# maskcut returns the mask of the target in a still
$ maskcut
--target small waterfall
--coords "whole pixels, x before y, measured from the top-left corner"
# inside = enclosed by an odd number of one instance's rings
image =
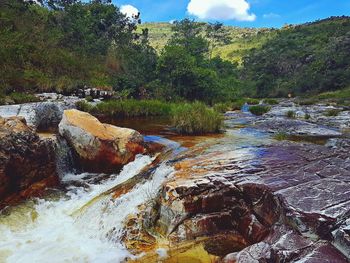
[[[59,136],[57,137],[56,148],[56,169],[60,178],[62,179],[66,174],[71,173],[76,173],[78,172],[78,168],[76,163],[74,160],[74,155],[72,150],[69,146],[67,141],[63,138]]]
[[[112,197],[111,189],[130,180],[152,165],[156,158],[140,155],[136,157],[135,161],[126,165],[120,173],[112,175],[101,181],[91,179],[101,175],[85,173],[81,174],[64,173],[72,167],[70,163],[72,159],[65,141],[60,141],[57,149],[60,153],[58,160],[58,168],[62,174],[62,181],[69,186],[67,192],[52,198],[38,200],[33,204],[16,208],[7,215],[0,215],[0,262],[17,263],[34,262],[38,263],[51,262],[122,262],[129,257],[133,257],[124,246],[121,241],[125,221],[129,215],[137,212],[140,205],[153,197],[161,185],[175,170],[164,160],[151,169],[151,175],[143,180],[139,181],[126,193],[116,198]]]

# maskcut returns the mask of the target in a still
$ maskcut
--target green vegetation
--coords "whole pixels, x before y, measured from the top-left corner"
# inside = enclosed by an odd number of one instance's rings
[[[230,109],[239,109],[244,103],[241,97],[260,98],[286,97],[288,94],[310,96],[325,92],[319,98],[332,98],[344,105],[349,104],[350,68],[350,17],[336,17],[296,26],[286,26],[281,29],[264,29],[242,28],[225,26],[220,23],[202,23],[187,19],[172,23],[161,23],[141,24],[140,17],[128,18],[109,0],[44,0],[34,1],[12,0],[1,0],[0,5],[0,103],[5,103],[13,92],[31,94],[44,91],[55,91],[67,94],[85,86],[103,89],[113,90],[127,99],[154,99],[171,102],[188,102],[201,101],[211,106],[220,103],[231,103]],[[256,98],[245,101],[252,106],[260,102]],[[272,105],[278,102],[273,99],[265,99],[265,103]],[[35,98],[17,98],[12,101],[29,101]],[[224,111],[226,107],[221,106],[220,111]]]
[[[120,13],[119,9],[105,1],[93,0],[87,3],[76,0],[41,0],[41,5],[36,4],[32,1],[14,0],[1,0],[0,5],[0,93],[7,95],[12,92],[32,92],[48,91],[69,92],[84,85],[101,88],[130,89],[135,95],[139,87],[147,82],[152,78],[155,67],[156,55],[152,48],[148,46],[146,33],[135,34],[135,30],[138,23],[138,18],[130,20]]]
[[[279,132],[274,135],[274,139],[278,140],[279,141],[287,140],[289,136],[284,132]]]
[[[213,106],[213,109],[218,112],[222,113],[226,113],[228,111],[232,110],[232,103],[228,102],[224,103],[218,103]]]
[[[350,88],[345,88],[347,89],[337,90],[339,91],[326,92],[322,93],[317,96],[320,99],[350,99]]]
[[[307,113],[306,113],[304,117],[306,119],[304,120],[309,120],[311,117],[311,115]]]
[[[289,118],[293,119],[296,118],[296,112],[292,110],[290,110],[286,112],[286,117]]]
[[[271,107],[262,105],[257,105],[255,106],[251,106],[249,109],[251,113],[255,115],[260,116],[268,112],[269,110],[270,112]]]
[[[222,114],[200,102],[188,103],[169,103],[156,100],[111,100],[109,101],[100,103],[95,106],[90,103],[83,101],[77,102],[77,109],[96,115],[103,115],[104,117],[119,118],[149,117],[152,116],[163,116],[170,117],[177,132],[184,134],[198,134],[215,133],[220,132],[223,124],[223,118]]]
[[[260,48],[251,51],[244,59],[242,74],[247,81],[251,83],[251,90],[252,94],[260,97],[271,96],[279,97],[284,96],[290,93],[296,95],[313,94],[345,88],[350,85],[350,61],[348,58],[350,55],[350,17],[333,17],[328,19],[302,25],[284,27],[280,30]]]
[[[176,131],[182,134],[198,134],[215,133],[220,132],[223,124],[223,116],[216,111],[205,106],[205,104],[199,102],[195,102],[191,104],[181,104],[175,107],[174,108],[172,114],[173,126],[175,127]]]
[[[343,110],[337,109],[333,109],[329,110],[325,112],[325,116],[332,117],[336,116]]]
[[[309,99],[301,99],[296,102],[300,105],[313,105],[318,103],[320,101],[316,98],[311,98]]]
[[[132,99],[130,100],[112,100],[100,103],[95,106],[93,106],[89,103],[82,101],[77,104],[78,109],[94,114],[99,114],[110,117],[121,118],[145,117],[156,116],[170,116],[173,106],[173,104],[163,102],[156,100],[136,100]]]
[[[271,105],[277,105],[279,103],[277,99],[267,98],[263,100],[264,102],[265,103]]]
[[[7,104],[20,104],[25,103],[36,102],[40,101],[39,98],[31,94],[25,93],[15,92],[13,92],[7,95],[1,94],[0,95],[0,105]]]

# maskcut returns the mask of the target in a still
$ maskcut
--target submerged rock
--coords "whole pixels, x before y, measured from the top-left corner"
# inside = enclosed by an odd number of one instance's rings
[[[0,200],[2,200],[0,207],[11,201],[38,195],[48,186],[54,186],[58,184],[58,178],[56,173],[56,169],[54,149],[54,143],[50,140],[43,140],[27,126],[24,118],[15,117],[9,118],[0,118]]]
[[[135,156],[145,151],[143,136],[138,132],[134,130],[101,123],[98,119],[87,113],[76,110],[65,110],[59,126],[59,132],[68,142],[75,152],[83,169],[90,172],[97,172],[112,173],[119,169],[124,165],[134,160]]]

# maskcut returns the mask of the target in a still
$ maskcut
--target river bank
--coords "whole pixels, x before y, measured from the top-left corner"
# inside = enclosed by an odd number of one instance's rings
[[[350,117],[348,109],[342,109],[337,116],[325,116],[327,112],[337,107],[324,105],[299,106],[288,100],[283,100],[262,117],[237,111],[225,113],[225,134],[209,136],[180,136],[172,132],[166,119],[113,121],[116,125],[135,129],[144,135],[145,140],[165,145],[154,155],[138,155],[134,161],[124,166],[121,172],[109,175],[98,173],[80,173],[69,167],[60,176],[60,187],[51,189],[45,196],[2,210],[0,218],[0,231],[2,238],[0,249],[0,260],[11,262],[44,262],[49,258],[56,262],[68,261],[91,262],[203,262],[348,262],[350,248],[348,236],[350,197],[348,191],[350,168],[348,131]],[[286,117],[289,110],[297,113],[295,118]],[[307,121],[302,113],[311,115]],[[277,135],[286,134],[283,138]]]

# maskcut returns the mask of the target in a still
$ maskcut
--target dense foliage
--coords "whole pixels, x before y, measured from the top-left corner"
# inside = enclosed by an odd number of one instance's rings
[[[251,81],[250,85],[252,94],[260,97],[269,96],[285,96],[290,93],[297,95],[314,94],[322,92],[344,88],[350,85],[350,19],[347,17],[336,17],[316,22],[297,26],[289,26],[282,29],[271,39],[265,43],[262,47],[251,52],[245,57],[244,62],[243,75],[247,81]]]
[[[223,111],[230,102],[233,109],[238,108],[242,105],[241,96],[260,97],[277,97],[289,94],[302,95],[338,90],[350,86],[350,19],[346,17],[338,17],[296,26],[287,26],[279,30],[273,29],[242,29],[235,27],[226,27],[219,23],[210,24],[200,23],[187,19],[170,24],[147,24],[141,26],[139,16],[128,18],[109,0],[40,0],[36,1],[24,0],[0,0],[0,102],[9,101],[30,101],[36,99],[28,95],[19,96],[18,93],[26,94],[43,91],[71,92],[85,86],[103,89],[112,89],[127,98],[158,99],[165,101],[201,101],[211,105],[222,103],[216,107]],[[149,36],[159,44],[149,42]]]
[[[118,8],[107,1],[93,0],[88,3],[71,0],[53,0],[41,1],[41,5],[21,0],[1,0],[0,5],[0,88],[1,92],[22,91],[45,91],[49,90],[68,91],[83,85],[104,88],[124,88],[135,89],[149,80],[155,67],[156,56],[154,50],[147,45],[146,34],[135,34],[138,17],[130,19],[121,14]]]

